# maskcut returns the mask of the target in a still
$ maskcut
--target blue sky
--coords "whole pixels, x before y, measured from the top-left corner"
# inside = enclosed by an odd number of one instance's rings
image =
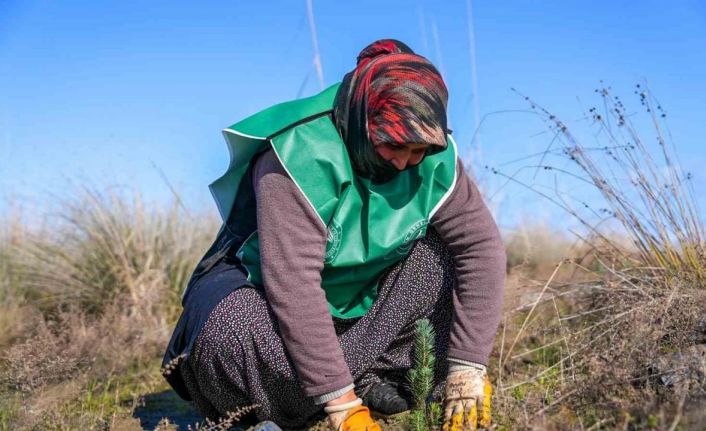
[[[189,209],[217,212],[206,186],[225,171],[229,157],[220,129],[272,104],[321,90],[313,63],[314,54],[305,1],[151,2],[2,0],[0,10],[0,211],[7,208],[9,200],[40,213],[50,208],[53,197],[69,193],[69,182],[105,186],[126,186],[141,190],[146,199],[158,204],[172,198],[162,174],[178,190]],[[467,0],[435,2],[425,0],[336,2],[312,1],[325,85],[333,84],[354,67],[356,55],[368,42],[387,37],[400,39],[441,68],[450,91],[449,116],[456,139],[486,189],[499,222],[505,227],[531,218],[553,219],[557,214],[543,199],[518,187],[505,187],[482,168],[486,166],[508,166],[507,162],[542,150],[550,142],[541,122],[523,112],[528,105],[510,89],[517,88],[574,125],[586,107],[596,103],[594,91],[601,79],[637,109],[639,105],[632,93],[635,83],[647,83],[669,115],[668,122],[686,169],[694,174],[694,185],[706,185],[704,138],[706,134],[706,6],[701,1],[542,1],[472,1],[477,92],[474,91]],[[470,150],[476,118],[485,118],[479,131],[480,152]]]

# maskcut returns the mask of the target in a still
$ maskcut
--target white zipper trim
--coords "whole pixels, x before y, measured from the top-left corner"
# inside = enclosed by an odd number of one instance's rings
[[[246,134],[233,129],[227,128],[222,130],[223,133],[230,133],[234,134],[248,138],[253,139],[265,140],[267,138],[265,137],[260,137]]]
[[[453,181],[450,187],[437,204],[434,206],[429,215],[429,219],[431,219],[437,211],[447,200],[453,191],[455,187],[458,178],[457,165],[457,157],[458,159],[457,147],[453,136],[448,135],[451,141],[454,152],[454,176]]]

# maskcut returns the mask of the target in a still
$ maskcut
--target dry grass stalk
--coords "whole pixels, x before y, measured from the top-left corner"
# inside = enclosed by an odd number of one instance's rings
[[[186,355],[183,353],[175,357],[162,367],[160,369],[160,374],[166,377],[170,375],[174,371],[181,361],[185,359]]]
[[[190,425],[186,427],[190,431],[225,431],[229,430],[239,421],[252,411],[253,411],[260,406],[258,403],[246,406],[240,407],[233,411],[229,411],[222,417],[216,421],[213,421],[207,418],[204,424],[197,424],[194,428]]]

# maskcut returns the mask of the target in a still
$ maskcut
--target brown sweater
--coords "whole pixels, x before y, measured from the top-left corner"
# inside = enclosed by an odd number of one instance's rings
[[[270,148],[256,161],[253,176],[257,205],[257,223],[260,245],[261,267],[266,295],[279,324],[283,341],[292,360],[306,395],[315,397],[349,388],[353,381],[336,336],[324,292],[320,286],[328,231]],[[476,186],[469,178],[459,160],[457,167],[457,182],[448,199],[429,221],[454,255],[458,285],[453,294],[453,320],[450,332],[449,359],[487,364],[500,319],[505,278],[506,254],[498,229]]]

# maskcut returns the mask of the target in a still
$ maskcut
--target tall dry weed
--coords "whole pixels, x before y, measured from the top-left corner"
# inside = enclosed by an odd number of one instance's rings
[[[592,240],[600,239],[603,243],[612,246],[610,252],[636,264],[683,279],[688,276],[695,285],[704,287],[706,272],[706,240],[703,221],[699,212],[692,181],[694,175],[685,171],[680,163],[666,123],[667,114],[647,89],[637,84],[635,92],[645,115],[641,117],[626,108],[621,99],[606,87],[595,90],[604,109],[590,108],[585,116],[598,143],[585,144],[564,121],[528,97],[524,96],[537,116],[546,124],[552,137],[548,146],[536,168],[556,174],[559,181],[571,181],[576,185],[586,184],[602,198],[598,206],[587,203],[585,198],[557,193],[551,195],[544,191],[533,189],[565,210],[585,227]],[[603,229],[606,221],[617,222],[631,241],[634,250],[628,250]],[[512,181],[519,181],[497,170],[492,171]],[[579,207],[570,203],[572,199],[580,201]],[[570,161],[568,167],[563,161]]]
[[[706,291],[706,248],[703,225],[694,197],[691,175],[680,167],[665,121],[666,113],[645,88],[637,85],[635,93],[644,117],[630,110],[607,88],[596,89],[602,109],[590,108],[585,116],[598,143],[586,146],[564,121],[527,97],[530,106],[549,128],[551,140],[536,169],[556,175],[556,180],[586,185],[601,198],[590,201],[586,198],[533,189],[571,214],[585,229],[576,235],[592,252],[583,258],[561,259],[539,293],[504,319],[498,350],[498,403],[501,414],[499,422],[513,429],[673,429],[689,420],[688,400],[701,400],[699,410],[706,401]],[[557,274],[567,266],[583,275],[581,282],[558,281]],[[494,169],[495,173],[517,183],[522,180]],[[646,135],[655,145],[647,144]]]

